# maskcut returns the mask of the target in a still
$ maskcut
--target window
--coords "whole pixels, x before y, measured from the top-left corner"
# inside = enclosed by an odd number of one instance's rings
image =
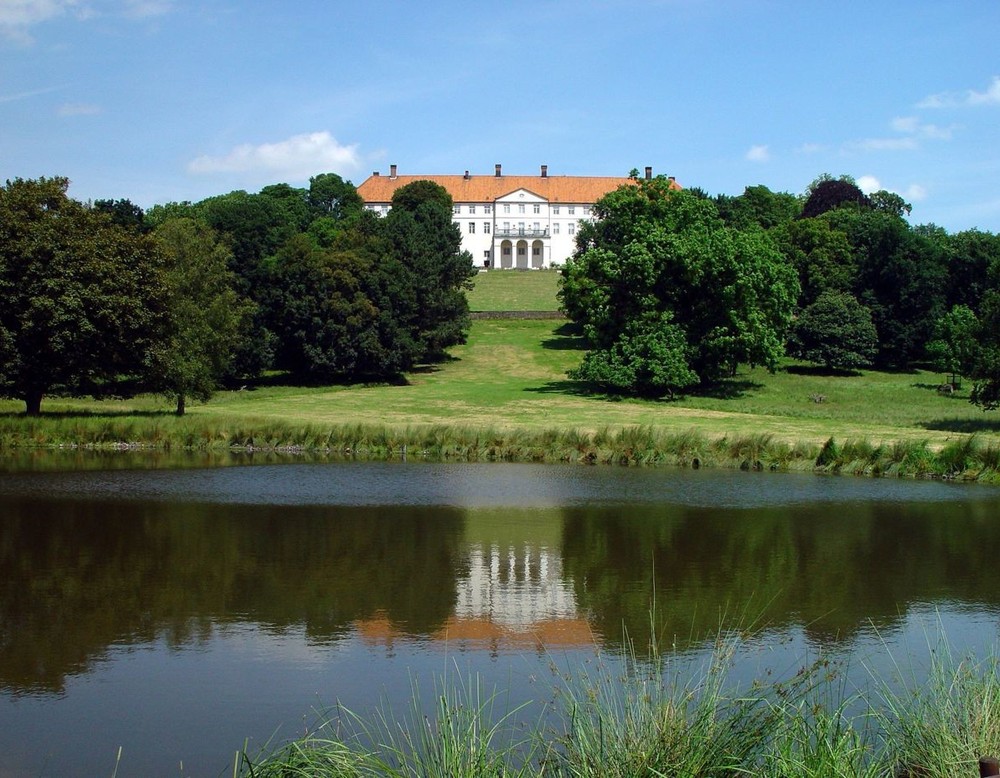
[[[502,252],[505,255],[510,255],[511,253],[511,246],[507,245],[503,247]]]
[[[525,226],[524,222],[519,222],[518,225],[518,233],[523,235],[524,234]]]
[[[491,225],[490,222],[486,221],[487,222],[483,222],[483,233],[486,234],[490,234],[491,229]]]
[[[476,212],[476,206],[474,205],[469,205],[468,207],[468,211],[470,215],[475,214]]]
[[[518,213],[525,213],[525,206],[523,203],[519,203],[518,206]]]
[[[540,214],[540,204],[534,204],[533,207],[533,213],[536,214]]]
[[[487,214],[491,214],[492,212],[492,206],[490,205],[485,205],[484,208],[484,213]]]
[[[591,207],[589,206],[584,206],[583,209],[583,213],[585,216],[589,216],[591,212]]]
[[[552,211],[553,215],[559,215],[560,213],[560,206],[556,205],[552,206]]]
[[[457,215],[458,214],[460,214],[460,210],[461,206],[457,204],[453,206],[453,213]]]
[[[533,256],[539,256],[541,251],[539,247],[533,247],[533,248],[532,252]]]
[[[510,222],[505,221],[504,223],[503,221],[503,231],[505,232],[509,232],[510,230]]]
[[[503,206],[503,213],[508,214],[510,213],[510,204],[508,203],[504,203]]]
[[[568,214],[571,215],[575,215],[575,206],[568,206]]]
[[[559,235],[560,233],[560,223],[557,222],[553,223],[552,228],[553,235]]]
[[[475,234],[476,231],[475,226],[475,222],[471,221],[468,224],[468,233],[471,234]]]
[[[526,253],[526,248],[523,246],[518,246],[518,250],[517,251],[518,255],[525,255]]]
[[[568,225],[568,234],[571,235],[575,235],[575,230],[576,224],[572,222]]]

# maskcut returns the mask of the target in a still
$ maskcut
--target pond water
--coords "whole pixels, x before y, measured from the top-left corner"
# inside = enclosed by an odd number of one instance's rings
[[[550,699],[556,676],[621,651],[625,637],[641,650],[653,635],[685,656],[700,657],[722,625],[744,627],[749,636],[739,671],[750,677],[765,665],[789,672],[823,652],[876,675],[945,636],[955,652],[987,654],[997,643],[1000,583],[993,564],[1000,556],[1000,489],[942,483],[716,471],[495,464],[359,463],[284,464],[149,470],[115,465],[0,474],[0,776],[112,775],[124,776],[230,775],[235,751],[302,734],[337,702],[362,713],[386,699],[395,709],[407,709],[414,684],[426,693],[447,674],[476,675],[509,691],[513,701]]]

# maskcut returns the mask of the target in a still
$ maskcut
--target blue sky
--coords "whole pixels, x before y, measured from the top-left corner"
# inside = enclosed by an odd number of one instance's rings
[[[66,175],[77,199],[128,198],[143,206],[284,182],[304,186],[315,173],[336,172],[357,183],[396,162],[401,174],[492,173],[497,162],[510,174],[532,174],[547,163],[550,175],[622,175],[646,165],[711,193],[739,194],[747,184],[800,193],[821,173],[853,175],[864,188],[895,190],[913,204],[911,223],[936,223],[953,232],[974,227],[1000,233],[1000,1],[875,0],[828,3],[739,0],[424,2],[195,2],[191,0],[0,0],[0,178]]]

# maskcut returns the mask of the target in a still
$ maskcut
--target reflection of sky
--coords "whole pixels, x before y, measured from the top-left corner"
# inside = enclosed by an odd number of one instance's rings
[[[360,463],[351,462],[153,471],[118,471],[0,475],[0,493],[88,498],[157,499],[179,501],[240,504],[353,505],[446,505],[459,507],[570,506],[601,504],[670,502],[679,505],[753,508],[807,503],[993,500],[1000,498],[1000,488],[929,481],[826,476],[796,473],[747,473],[738,471],[569,465],[524,465],[500,463],[452,464],[408,462]]]
[[[116,647],[90,673],[69,678],[62,697],[0,698],[0,750],[4,755],[3,775],[111,775],[119,746],[124,750],[118,775],[231,775],[234,753],[245,745],[251,755],[269,739],[279,741],[305,734],[338,703],[366,717],[387,700],[397,718],[410,715],[414,688],[425,711],[432,709],[445,676],[452,686],[480,684],[484,698],[499,688],[510,693],[497,704],[501,713],[527,700],[532,703],[520,716],[535,725],[547,701],[561,698],[553,692],[567,683],[588,682],[604,673],[617,680],[618,656],[589,649],[499,654],[434,649],[419,640],[399,640],[391,652],[368,646],[357,634],[335,644],[315,644],[302,630],[290,629],[278,634],[252,626],[215,630],[207,641],[178,649],[160,641],[141,647]],[[834,694],[868,690],[870,700],[884,682],[894,686],[900,677],[910,688],[924,683],[930,649],[939,650],[942,636],[947,634],[953,657],[989,651],[997,642],[996,612],[926,608],[913,608],[890,634],[862,631],[846,644],[824,651],[845,683]],[[822,656],[799,626],[759,635],[739,645],[728,679],[744,688],[770,670],[769,680],[786,679]],[[709,653],[704,648],[683,653],[666,663],[667,671],[685,679],[704,668]]]

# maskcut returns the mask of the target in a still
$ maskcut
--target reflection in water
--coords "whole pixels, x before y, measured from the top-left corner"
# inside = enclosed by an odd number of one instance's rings
[[[459,550],[463,517],[457,509],[417,507],[412,509],[179,505],[125,501],[69,503],[63,500],[3,501],[0,528],[0,687],[13,690],[62,689],[64,675],[80,672],[114,644],[143,644],[163,637],[174,646],[210,641],[216,627],[249,621],[275,633],[302,624],[310,640],[326,642],[344,639],[356,621],[381,613],[402,633],[426,635],[438,629],[454,612],[457,576],[467,565]]]
[[[429,662],[439,671],[456,652],[487,672],[502,656],[543,658],[555,650],[590,654],[595,646],[620,648],[625,634],[640,651],[655,631],[660,644],[697,649],[722,626],[740,621],[762,640],[845,651],[873,632],[914,641],[913,623],[936,611],[955,633],[996,629],[1000,582],[990,571],[1000,549],[996,490],[865,481],[585,468],[352,465],[294,466],[170,472],[37,473],[0,478],[0,728],[62,716],[89,721],[101,711],[138,704],[143,718],[176,730],[176,712],[145,691],[155,675],[166,689],[183,686],[191,738],[207,738],[226,709],[256,711],[257,732],[266,735],[292,710],[306,711],[315,703],[304,689],[369,701],[380,688],[405,708],[407,670]],[[89,701],[89,679],[128,676],[136,677],[105,686]],[[287,695],[280,715],[257,690],[264,687]],[[248,733],[238,730],[231,741],[210,741],[205,750],[226,753]],[[0,750],[31,738],[22,734],[0,737]]]

